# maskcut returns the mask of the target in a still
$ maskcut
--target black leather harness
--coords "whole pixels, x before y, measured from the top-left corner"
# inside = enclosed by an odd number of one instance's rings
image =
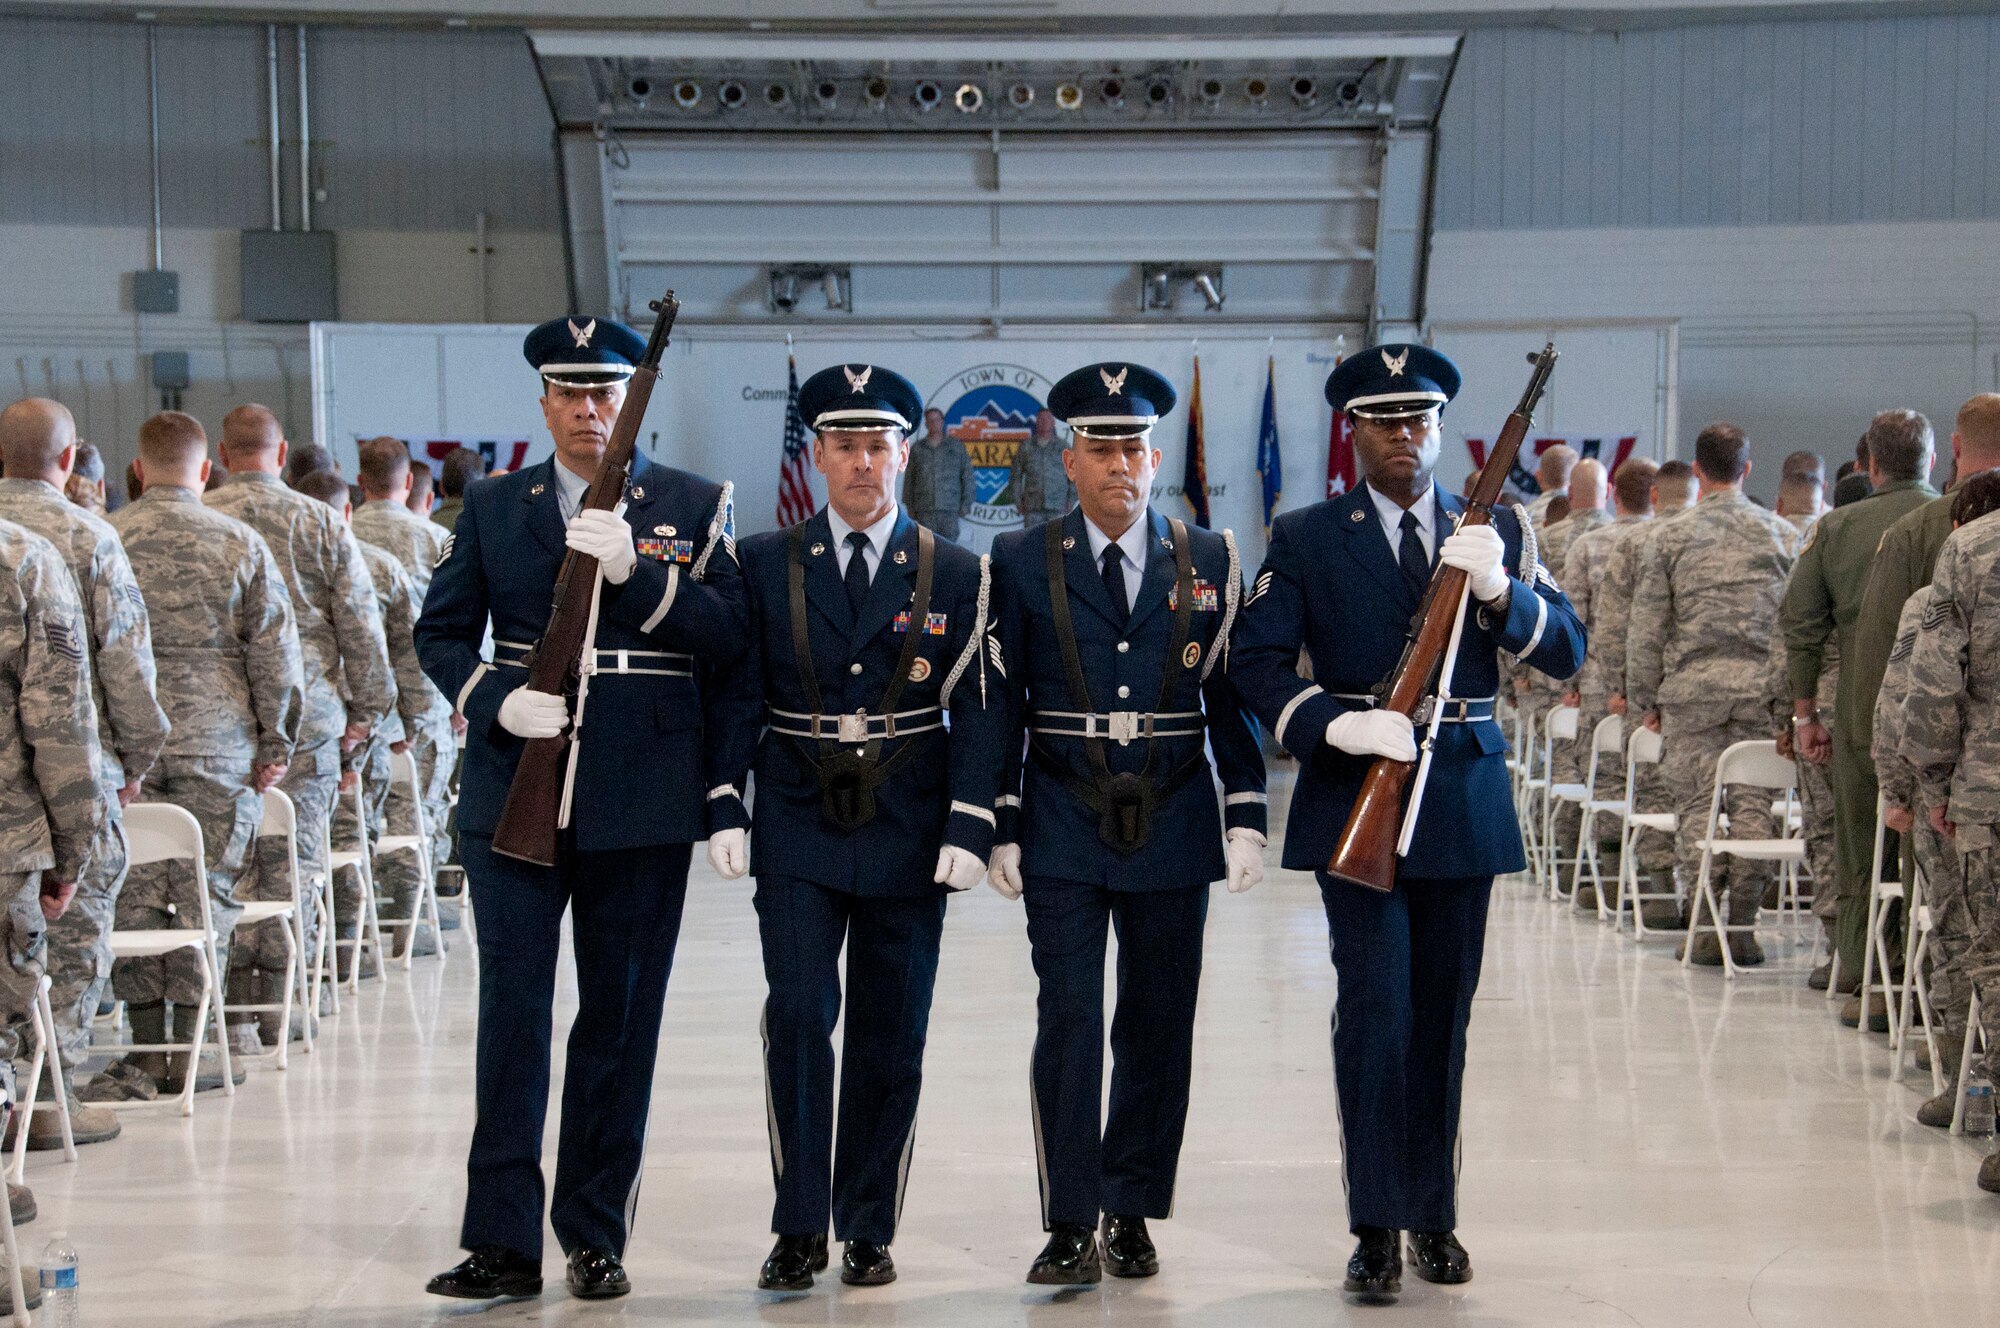
[[[1134,853],[1148,842],[1154,811],[1174,792],[1207,765],[1205,750],[1198,749],[1190,759],[1162,778],[1152,775],[1155,749],[1152,726],[1145,727],[1145,755],[1139,772],[1113,773],[1109,766],[1106,736],[1079,733],[1092,769],[1088,778],[1080,774],[1036,737],[1030,736],[1031,751],[1038,764],[1100,816],[1099,840],[1120,853]],[[1045,557],[1054,626],[1071,701],[1084,714],[1094,713],[1075,635],[1065,575],[1064,522],[1056,521],[1046,526]],[[1169,518],[1176,568],[1176,586],[1170,644],[1162,668],[1162,681],[1155,712],[1164,711],[1170,701],[1177,671],[1195,667],[1184,656],[1194,610],[1194,570],[1185,523]]]
[[[817,757],[808,741],[788,735],[793,754],[819,782],[822,818],[835,829],[849,833],[870,823],[877,813],[875,790],[925,746],[935,728],[910,736],[886,761],[880,758],[885,739],[894,735],[894,710],[918,653],[928,614],[934,567],[934,536],[929,528],[919,525],[916,577],[908,627],[896,668],[875,711],[857,711],[854,717],[862,737],[858,745],[844,745],[838,737],[817,739]],[[814,666],[809,630],[803,557],[805,526],[803,522],[789,533],[788,574],[792,643],[800,687],[817,733],[821,731],[822,699]],[[850,556],[863,557],[859,548]]]

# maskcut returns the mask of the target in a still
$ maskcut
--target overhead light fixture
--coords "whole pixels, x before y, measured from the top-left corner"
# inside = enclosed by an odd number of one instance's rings
[[[1055,99],[1059,108],[1065,111],[1076,111],[1082,106],[1083,94],[1079,85],[1068,81],[1058,86],[1055,93]]]
[[[1156,76],[1147,81],[1146,98],[1149,105],[1155,108],[1164,108],[1171,103],[1173,96],[1173,86],[1171,80],[1164,76]]]
[[[747,96],[744,86],[737,80],[731,79],[723,82],[718,88],[718,100],[723,109],[738,109],[745,103]]]
[[[1253,77],[1246,80],[1243,87],[1245,99],[1254,106],[1262,107],[1268,99],[1269,89],[1267,81],[1260,77]]]
[[[1027,83],[1014,83],[1009,89],[1007,95],[1009,103],[1018,110],[1025,110],[1033,104],[1036,94],[1034,87]]]
[[[642,108],[648,104],[653,89],[649,78],[642,75],[629,78],[626,87],[628,99],[635,105]]]
[[[943,94],[940,85],[934,81],[929,79],[918,82],[913,91],[912,100],[916,110],[920,112],[927,112],[933,109],[940,103]]]
[[[1220,104],[1225,92],[1225,85],[1220,78],[1209,77],[1201,81],[1198,89],[1200,100],[1207,106],[1212,108]]]
[[[818,286],[829,312],[852,312],[851,269],[845,265],[801,264],[771,265],[767,270],[767,306],[772,313],[789,314],[796,312],[807,287]]]
[[[768,105],[774,109],[782,109],[788,106],[791,100],[790,88],[785,83],[773,82],[766,85],[765,96]]]
[[[966,83],[959,86],[954,97],[954,103],[958,111],[965,114],[977,113],[983,107],[984,95],[983,90],[976,84]]]
[[[816,97],[819,104],[823,109],[832,110],[837,106],[839,91],[839,85],[831,80],[823,80],[816,87]]]
[[[1100,97],[1106,106],[1116,109],[1124,106],[1124,85],[1121,79],[1113,77],[1104,79],[1099,86]]]
[[[1300,108],[1308,108],[1315,104],[1318,98],[1318,90],[1316,80],[1306,75],[1293,78],[1290,89],[1292,98]]]
[[[1352,108],[1358,105],[1362,97],[1362,84],[1358,78],[1343,80],[1336,84],[1333,95],[1337,103],[1344,108]]]
[[[821,276],[821,286],[828,311],[837,312],[852,312],[851,289],[849,269],[829,266]]]
[[[693,109],[702,100],[703,90],[699,82],[692,80],[683,80],[676,84],[673,94],[676,104],[683,109]]]
[[[880,107],[886,102],[891,89],[888,79],[879,76],[869,77],[864,86],[864,96],[871,106]]]
[[[791,313],[797,306],[800,294],[800,280],[798,269],[773,267],[768,274],[768,303],[771,311],[781,313]]]
[[[1195,263],[1191,264],[1143,264],[1141,272],[1141,312],[1172,312],[1176,308],[1178,288],[1189,285],[1202,296],[1207,313],[1221,311],[1226,298],[1223,286],[1223,266],[1218,263]]]

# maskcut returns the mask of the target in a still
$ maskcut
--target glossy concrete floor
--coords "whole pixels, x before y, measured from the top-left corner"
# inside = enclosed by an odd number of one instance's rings
[[[85,1322],[92,1325],[733,1324],[804,1325],[1294,1325],[1963,1325],[2000,1323],[2000,1197],[1976,1191],[1977,1152],[1911,1121],[1917,1092],[1891,1081],[1884,1042],[1842,1029],[1803,983],[1804,949],[1766,941],[1775,963],[1728,986],[1714,970],[1684,974],[1662,944],[1640,947],[1503,881],[1496,898],[1467,1080],[1461,1232],[1478,1264],[1474,1283],[1449,1290],[1414,1281],[1396,1309],[1347,1306],[1339,1291],[1346,1239],[1327,1039],[1332,982],[1318,897],[1309,877],[1279,872],[1248,897],[1215,893],[1177,1219],[1154,1225],[1166,1270],[1156,1279],[1052,1297],[1021,1283],[1040,1241],[1026,1083],[1034,996],[1020,908],[983,888],[952,904],[895,1286],[778,1298],[751,1289],[768,1241],[769,1180],[757,1033],[761,980],[747,883],[724,884],[699,865],[670,994],[627,1300],[589,1307],[566,1299],[552,1240],[543,1299],[489,1308],[425,1297],[423,1279],[453,1262],[469,1125],[475,978],[468,947],[370,986],[287,1073],[258,1068],[232,1101],[205,1095],[192,1122],[156,1112],[128,1118],[123,1139],[85,1149],[76,1167],[37,1153],[28,1170],[43,1216],[21,1233],[30,1258],[57,1228],[71,1232],[83,1259]]]

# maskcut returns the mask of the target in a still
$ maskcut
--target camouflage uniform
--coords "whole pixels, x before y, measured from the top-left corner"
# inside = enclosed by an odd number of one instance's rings
[[[301,889],[325,873],[323,829],[330,823],[340,778],[340,744],[348,724],[377,724],[394,703],[388,650],[372,586],[357,543],[347,532],[338,510],[286,487],[277,476],[248,470],[232,474],[226,483],[205,495],[203,503],[252,527],[270,548],[288,592],[300,646],[305,702],[294,749],[281,788],[294,802],[300,833],[296,847]],[[232,952],[233,977],[240,981],[254,971],[282,974],[285,962],[284,922],[274,919],[238,941]],[[286,847],[280,838],[258,843],[257,898],[287,898]],[[305,954],[312,954],[317,942],[316,928],[307,930]],[[276,1000],[276,995],[261,994],[249,999]]]
[[[1770,737],[1764,678],[1780,598],[1798,551],[1799,534],[1791,523],[1754,504],[1738,490],[1722,490],[1702,498],[1690,512],[1657,526],[1634,598],[1645,610],[1631,613],[1627,651],[1628,700],[1634,720],[1657,710],[1665,746],[1663,765],[1680,819],[1676,840],[1677,864],[1690,891],[1698,880],[1699,840],[1707,835],[1715,762],[1729,744]],[[1718,856],[1711,870],[1711,881],[1732,925],[1753,924],[1771,876],[1769,865]],[[1725,790],[1724,805],[1736,838],[1773,837],[1769,791],[1738,784]]]
[[[1585,536],[1612,528],[1615,519],[1603,509],[1578,510],[1549,529],[1540,547],[1540,557],[1551,575],[1572,591],[1578,582],[1570,552]],[[1552,757],[1556,782],[1583,783],[1588,773],[1593,723],[1603,715],[1582,707],[1576,740],[1558,745]],[[1575,804],[1565,803],[1558,806],[1555,815],[1556,860],[1563,861],[1576,857],[1582,810]],[[1558,705],[1573,683],[1530,672],[1530,695],[1544,713]],[[1577,608],[1580,620],[1585,610]]]
[[[81,879],[104,816],[98,785],[98,737],[88,658],[88,632],[78,596],[57,547],[20,526],[0,520],[0,710],[7,718],[0,725],[0,909],[0,1067],[23,1054],[34,994],[43,971],[46,925],[38,902],[43,874],[68,883]]]
[[[1913,813],[1914,827],[1904,839],[1924,877],[1925,899],[1931,911],[1929,994],[1942,1038],[1955,1047],[1963,1041],[1971,991],[1965,969],[1965,955],[1972,941],[1972,919],[1964,891],[1965,883],[1955,846],[1929,824],[1928,810],[1918,788],[1918,772],[1904,751],[1905,702],[1912,688],[1911,662],[1920,626],[1935,596],[1929,585],[1919,587],[1904,604],[1876,704],[1872,734],[1872,753],[1885,809],[1908,809]],[[1946,1069],[1955,1074],[1955,1060]]]
[[[98,785],[104,811],[69,908],[48,928],[50,992],[62,1065],[74,1070],[88,1054],[91,1022],[111,977],[109,939],[127,858],[117,795],[122,787],[138,780],[157,758],[169,727],[155,697],[155,673],[146,607],[123,549],[110,523],[72,503],[42,480],[0,479],[0,515],[51,541],[65,561],[79,593],[89,638],[99,750]]]
[[[110,518],[125,547],[150,612],[160,702],[172,725],[161,757],[142,781],[141,799],[174,803],[191,812],[202,827],[211,915],[222,956],[238,915],[237,891],[256,872],[250,851],[261,817],[262,798],[254,787],[254,765],[289,761],[304,704],[300,647],[281,573],[263,539],[243,523],[206,508],[192,489],[156,485]],[[189,1008],[200,998],[199,971],[192,956],[179,951],[168,957],[120,960],[113,972],[114,991],[130,1004],[155,1005],[163,999]],[[133,869],[117,906],[119,928],[157,928],[175,925],[169,910],[177,899],[183,926],[194,913],[191,886],[176,883],[180,868],[159,864]]]
[[[921,437],[910,442],[910,457],[902,485],[903,502],[915,520],[947,539],[958,541],[961,517],[969,512],[975,500],[974,466],[963,442],[947,434],[934,444]]]
[[[1838,906],[1835,807],[1830,764],[1810,762],[1794,748],[1793,756],[1807,865],[1813,880],[1812,912],[1824,926],[1831,946],[1837,944],[1836,926]],[[1791,693],[1787,644],[1782,631],[1773,635],[1766,670],[1766,697],[1773,735],[1792,736],[1794,708]],[[1836,696],[1841,672],[1838,640],[1828,640],[1816,699],[1824,724],[1831,730],[1836,722]]]
[[[361,549],[367,560],[387,633],[396,682],[396,741],[407,741],[423,796],[423,809],[431,830],[433,863],[443,863],[450,848],[444,830],[449,808],[448,781],[456,748],[450,725],[451,705],[422,672],[416,656],[412,630],[420,611],[413,584],[390,552],[364,542]],[[361,765],[371,841],[381,835],[388,824],[413,825],[414,816],[400,787],[391,787],[389,743],[370,752]],[[396,853],[372,860],[377,889],[391,900],[384,916],[396,919],[411,916],[421,878],[411,853]],[[350,907],[358,904],[358,896],[349,892]],[[343,935],[350,935],[343,913]]]
[[[1601,666],[1599,638],[1602,613],[1601,592],[1613,553],[1622,541],[1651,520],[1650,516],[1623,515],[1599,525],[1572,540],[1559,577],[1580,620],[1584,622],[1588,636],[1588,651],[1583,669],[1566,686],[1577,692],[1580,708],[1579,734],[1583,737],[1576,771],[1579,781],[1588,774],[1589,739],[1597,724],[1609,715],[1609,688]],[[1596,797],[1610,800],[1624,797],[1624,756],[1607,753],[1599,756]],[[1617,843],[1618,822],[1599,817],[1595,829],[1601,842]],[[1608,864],[1599,869],[1608,873]]]
[[[1586,679],[1592,670],[1607,695],[1629,696],[1627,651],[1634,596],[1654,538],[1667,523],[1687,515],[1684,511],[1615,529],[1600,580],[1592,587]],[[1648,829],[1640,832],[1633,843],[1638,870],[1654,878],[1656,894],[1674,869],[1673,837],[1666,833]],[[1663,763],[1641,768],[1633,805],[1639,811],[1656,812],[1671,806],[1673,795],[1666,784]],[[1628,706],[1626,721],[1627,733],[1643,719],[1643,712]]]
[[[1917,772],[1917,792],[1925,807],[1943,806],[1954,828],[1968,939],[1959,968],[1981,1000],[1981,1022],[1988,1048],[1984,1069],[1989,1078],[2000,1069],[2000,606],[1993,603],[2000,580],[2000,520],[1990,514],[1961,527],[1944,542],[1934,570],[1932,602],[1923,613],[1909,661],[1910,682],[1903,708],[1902,755]]]
[[[1062,458],[1066,449],[1060,438],[1053,437],[1045,441],[1030,439],[1019,443],[1010,467],[1010,489],[1015,507],[1020,512],[1025,526],[1034,526],[1065,514],[1076,500],[1075,488],[1067,476]]]
[[[442,559],[450,537],[449,533],[429,519],[416,515],[399,501],[372,498],[353,513],[351,527],[354,538],[389,551],[411,577],[419,607],[427,593],[433,571]]]

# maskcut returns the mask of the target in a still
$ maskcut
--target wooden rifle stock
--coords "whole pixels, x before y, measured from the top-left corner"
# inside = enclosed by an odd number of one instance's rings
[[[1383,893],[1393,889],[1405,791],[1416,765],[1379,756],[1372,762],[1327,867],[1328,874]],[[1436,683],[1450,640],[1453,622],[1466,589],[1467,572],[1439,561],[1414,620],[1412,636],[1387,684],[1380,708],[1414,717]],[[1490,523],[1492,509],[1512,468],[1557,357],[1552,342],[1542,352],[1528,357],[1535,368],[1520,402],[1508,418],[1479,475],[1458,529]]]
[[[574,723],[557,737],[526,740],[491,844],[495,852],[539,865],[554,866],[565,783],[576,731]],[[528,688],[575,699],[581,682],[580,657],[592,624],[598,577],[598,560],[572,550],[566,554],[555,583],[551,615],[544,633],[528,656]],[[578,509],[610,511],[623,499],[639,432],[679,306],[671,289],[662,300],[649,303],[657,317],[645,351],[628,382],[626,395],[596,473]]]

